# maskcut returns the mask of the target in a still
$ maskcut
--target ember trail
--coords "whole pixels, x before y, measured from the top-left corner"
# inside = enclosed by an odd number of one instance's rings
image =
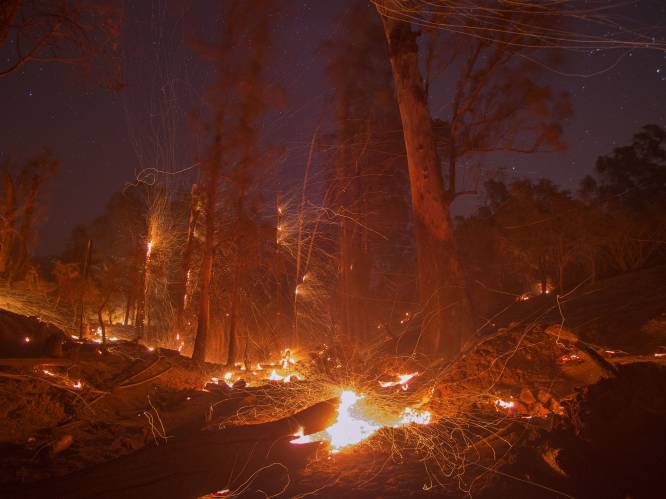
[[[658,497],[661,490],[666,436],[666,114],[666,12],[661,2],[442,0],[232,0],[152,1],[3,0],[0,9],[0,153],[0,495],[15,498],[373,498]]]

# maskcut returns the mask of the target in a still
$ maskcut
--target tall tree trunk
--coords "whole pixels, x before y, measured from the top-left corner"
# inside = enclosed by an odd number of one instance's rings
[[[192,186],[190,211],[188,223],[188,230],[187,239],[182,261],[181,276],[182,283],[176,301],[177,305],[176,318],[176,324],[179,329],[183,327],[184,321],[184,316],[187,306],[191,268],[191,260],[194,247],[194,236],[200,213],[200,205],[199,186],[195,182]]]
[[[88,239],[81,273],[83,282],[82,284],[79,302],[80,311],[79,312],[79,339],[84,340],[84,327],[85,305],[85,296],[87,289],[88,276],[92,251],[92,240]]]
[[[297,234],[296,262],[294,292],[293,307],[293,312],[292,333],[289,344],[289,348],[295,348],[299,347],[301,342],[300,333],[298,329],[298,323],[297,302],[299,287],[303,281],[302,274],[303,234],[305,219],[305,205],[307,197],[307,191],[314,150],[319,131],[319,126],[318,126],[311,139],[306,167],[305,170],[299,208]]]
[[[126,296],[126,300],[125,313],[124,318],[123,325],[126,326],[129,324],[129,319],[130,317],[133,300],[133,293],[131,289],[127,291]]]
[[[142,256],[142,261],[140,277],[137,289],[137,297],[135,323],[135,340],[138,341],[143,339],[144,335],[146,312],[146,301],[148,286],[148,281],[147,277],[151,246],[151,242],[147,240],[145,248],[141,248],[138,254]]]
[[[228,346],[227,366],[232,367],[236,363],[237,345],[236,333],[238,316],[238,303],[240,296],[239,288],[240,280],[240,265],[238,261],[236,261],[232,286],[232,292],[230,316]]]
[[[422,332],[418,348],[421,352],[430,353],[436,352],[450,358],[459,352],[464,342],[474,332],[469,300],[466,292],[463,272],[456,253],[450,219],[449,207],[453,198],[444,187],[432,126],[432,122],[420,73],[416,38],[419,34],[412,31],[410,24],[381,15],[387,39],[397,102],[400,113],[407,156],[416,238],[420,301],[423,315]],[[382,8],[378,6],[380,16]]]
[[[4,195],[2,210],[2,228],[0,232],[0,274],[5,275],[9,272],[8,266],[12,248],[15,237],[15,227],[17,215],[15,189],[13,178],[8,171],[3,173]]]
[[[205,206],[205,238],[203,259],[201,265],[199,282],[200,286],[200,299],[197,329],[192,357],[194,361],[201,363],[205,362],[206,354],[207,340],[210,324],[210,308],[211,286],[215,247],[215,211],[218,194],[218,185],[221,173],[221,132],[218,124],[210,160],[206,165],[205,176],[206,187]]]
[[[31,237],[38,195],[41,183],[40,178],[35,174],[31,180],[30,187],[24,209],[19,232],[19,243],[17,246],[10,271],[9,278],[10,283],[20,279],[24,276],[28,260],[30,255]]]

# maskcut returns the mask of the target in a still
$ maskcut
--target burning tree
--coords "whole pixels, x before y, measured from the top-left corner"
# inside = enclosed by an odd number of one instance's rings
[[[3,178],[3,186],[1,203],[0,246],[0,274],[10,282],[21,279],[25,274],[29,265],[36,237],[35,233],[38,220],[40,204],[45,184],[55,173],[58,167],[58,163],[49,151],[45,150],[29,161],[16,173],[10,159],[5,160],[1,170]]]
[[[220,42],[216,45],[201,48],[202,52],[218,64],[218,79],[210,91],[211,106],[209,122],[205,127],[212,137],[207,157],[202,167],[203,212],[205,233],[203,254],[199,279],[199,309],[197,330],[192,358],[200,362],[205,361],[210,321],[211,284],[216,247],[220,240],[219,220],[220,194],[225,194],[228,201],[221,205],[232,213],[233,236],[229,242],[232,249],[229,262],[231,269],[230,318],[228,343],[229,347],[228,363],[236,362],[236,328],[241,286],[239,281],[242,270],[243,234],[248,226],[244,222],[249,205],[248,197],[253,177],[266,157],[259,152],[258,121],[274,100],[275,89],[264,82],[265,63],[269,54],[271,17],[267,12],[274,11],[278,5],[262,0],[257,0],[250,9],[245,2],[229,2],[224,9],[224,22]],[[219,184],[223,179],[229,184],[223,191]],[[258,17],[252,15],[255,11],[264,13]]]

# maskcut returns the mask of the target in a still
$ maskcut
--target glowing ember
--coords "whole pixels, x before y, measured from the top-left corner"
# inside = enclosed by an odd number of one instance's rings
[[[269,377],[267,379],[271,381],[282,381],[286,383],[289,383],[294,377],[297,381],[301,379],[295,374],[288,374],[285,376],[279,375],[275,369],[273,369]]]
[[[332,452],[336,453],[360,442],[371,436],[386,425],[377,422],[363,416],[357,404],[364,397],[350,390],[343,390],[340,395],[340,403],[336,421],[326,429],[320,432],[304,436],[302,429],[291,443],[296,444],[301,444],[325,441],[329,443]],[[405,408],[399,416],[396,423],[390,426],[394,428],[409,424],[417,424],[423,425],[431,423],[431,414],[427,411],[420,411],[410,408]]]
[[[31,338],[29,337],[25,337],[24,340],[27,344],[28,343],[31,341]]]
[[[512,401],[507,401],[501,399],[495,400],[495,404],[499,407],[505,409],[512,409],[515,405],[516,404]]]
[[[415,373],[397,375],[396,377],[397,379],[393,381],[379,381],[379,385],[383,388],[391,387],[401,385],[403,389],[407,389],[408,385],[407,384],[411,379],[419,375],[419,372],[413,372]]]
[[[562,364],[572,362],[576,363],[583,362],[583,360],[579,355],[575,354],[571,354],[569,355],[564,355],[560,357],[559,362]]]
[[[214,492],[213,494],[210,495],[213,497],[225,497],[229,496],[230,492],[230,489],[225,489]]]
[[[83,386],[82,382],[79,380],[72,384],[72,387],[76,389],[81,389]]]

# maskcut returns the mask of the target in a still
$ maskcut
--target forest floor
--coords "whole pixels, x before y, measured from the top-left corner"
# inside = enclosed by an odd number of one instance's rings
[[[563,297],[544,296],[517,302],[490,319],[472,348],[450,364],[387,355],[382,347],[364,363],[336,358],[333,372],[310,354],[282,370],[278,358],[249,370],[208,364],[200,367],[176,353],[122,340],[111,343],[108,352],[102,355],[99,343],[67,341],[60,356],[48,358],[44,353],[57,329],[31,317],[0,311],[0,487],[15,497],[340,497],[522,497],[656,497],[661,489],[666,437],[666,269],[657,268],[596,283]],[[433,415],[431,424],[383,428],[367,440],[336,454],[320,443],[294,445],[289,442],[298,426],[308,435],[331,424],[337,403],[323,404],[351,384],[368,394],[368,399],[385,409],[395,406],[427,409]],[[383,388],[376,382],[399,373],[420,371],[406,390],[402,385]],[[269,380],[274,370],[290,380]]]

